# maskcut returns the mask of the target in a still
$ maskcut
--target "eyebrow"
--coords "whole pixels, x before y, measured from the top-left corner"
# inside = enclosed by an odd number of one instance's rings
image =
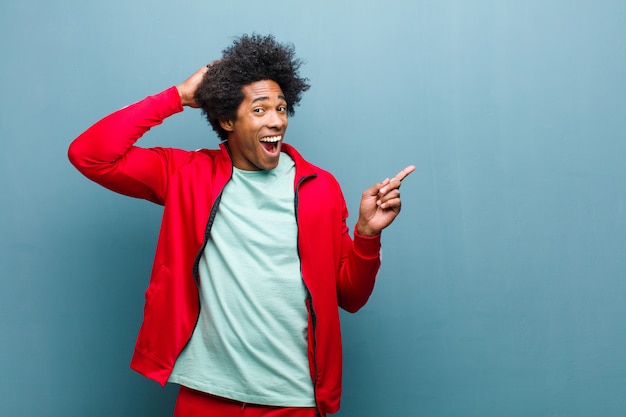
[[[269,100],[269,97],[267,96],[259,96],[261,97],[257,97],[252,100],[252,103],[255,103],[259,101]],[[284,95],[279,95],[278,98],[283,100],[286,101],[286,99]]]

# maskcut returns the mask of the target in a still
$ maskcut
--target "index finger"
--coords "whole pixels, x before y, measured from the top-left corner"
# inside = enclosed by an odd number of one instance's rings
[[[415,170],[417,168],[413,165],[410,165],[405,168],[393,177],[392,180],[395,179],[401,181]]]

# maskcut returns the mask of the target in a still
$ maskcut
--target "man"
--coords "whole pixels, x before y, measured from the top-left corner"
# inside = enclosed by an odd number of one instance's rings
[[[415,168],[411,166],[364,191],[353,240],[346,225],[347,210],[339,185],[329,173],[305,161],[294,148],[284,143],[288,119],[309,84],[298,73],[301,62],[295,58],[293,46],[279,44],[272,36],[244,35],[223,51],[223,57],[192,75],[185,82],[120,110],[97,122],[71,144],[68,157],[83,175],[116,192],[164,205],[162,224],[144,310],[144,316],[130,367],[163,385],[168,382],[181,384],[174,415],[178,417],[199,416],[282,416],[305,417],[321,416],[338,411],[341,391],[341,347],[338,306],[354,313],[365,304],[373,289],[380,262],[380,233],[400,213],[400,181]],[[134,145],[144,132],[186,107],[201,108],[222,141],[218,150],[187,151],[170,148],[142,148]]]

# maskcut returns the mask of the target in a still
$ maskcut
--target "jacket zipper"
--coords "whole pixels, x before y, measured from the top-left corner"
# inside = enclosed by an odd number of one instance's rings
[[[199,270],[199,263],[201,258],[204,253],[210,234],[212,227],[223,193],[225,186],[224,186],[214,201],[206,224],[203,244],[195,258],[192,270],[193,277],[196,283],[198,296],[198,314],[197,314],[194,326],[194,331],[199,319],[201,302],[200,297]],[[193,334],[193,330],[187,340],[185,347],[190,341]],[[226,185],[232,179],[232,171]]]
[[[222,197],[223,189],[222,189],[217,197],[214,202],[211,210],[209,216],[205,230],[204,238],[204,242],[201,248],[196,256],[193,267],[193,276],[195,281],[198,286],[199,284],[199,263],[207,244],[215,217]]]
[[[312,331],[311,332],[313,340],[311,342],[313,346],[313,363],[315,372],[315,376],[313,379],[314,399],[316,404],[316,415],[319,416],[321,415],[318,404],[316,391],[317,387],[318,371],[316,333],[316,316],[313,304],[313,298],[304,278],[302,271],[302,266],[300,261],[300,268],[302,280],[306,290],[307,296],[308,311],[311,316]],[[294,205],[297,235],[297,246],[298,258],[301,260],[299,242],[299,221],[298,216],[299,200],[298,196],[300,186],[305,180],[315,178],[318,174],[314,174],[300,178],[295,186]]]

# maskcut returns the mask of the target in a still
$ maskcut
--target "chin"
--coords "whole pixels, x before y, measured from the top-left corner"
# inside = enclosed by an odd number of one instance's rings
[[[266,170],[270,170],[274,169],[278,166],[278,162],[274,164],[267,164],[261,169]]]

